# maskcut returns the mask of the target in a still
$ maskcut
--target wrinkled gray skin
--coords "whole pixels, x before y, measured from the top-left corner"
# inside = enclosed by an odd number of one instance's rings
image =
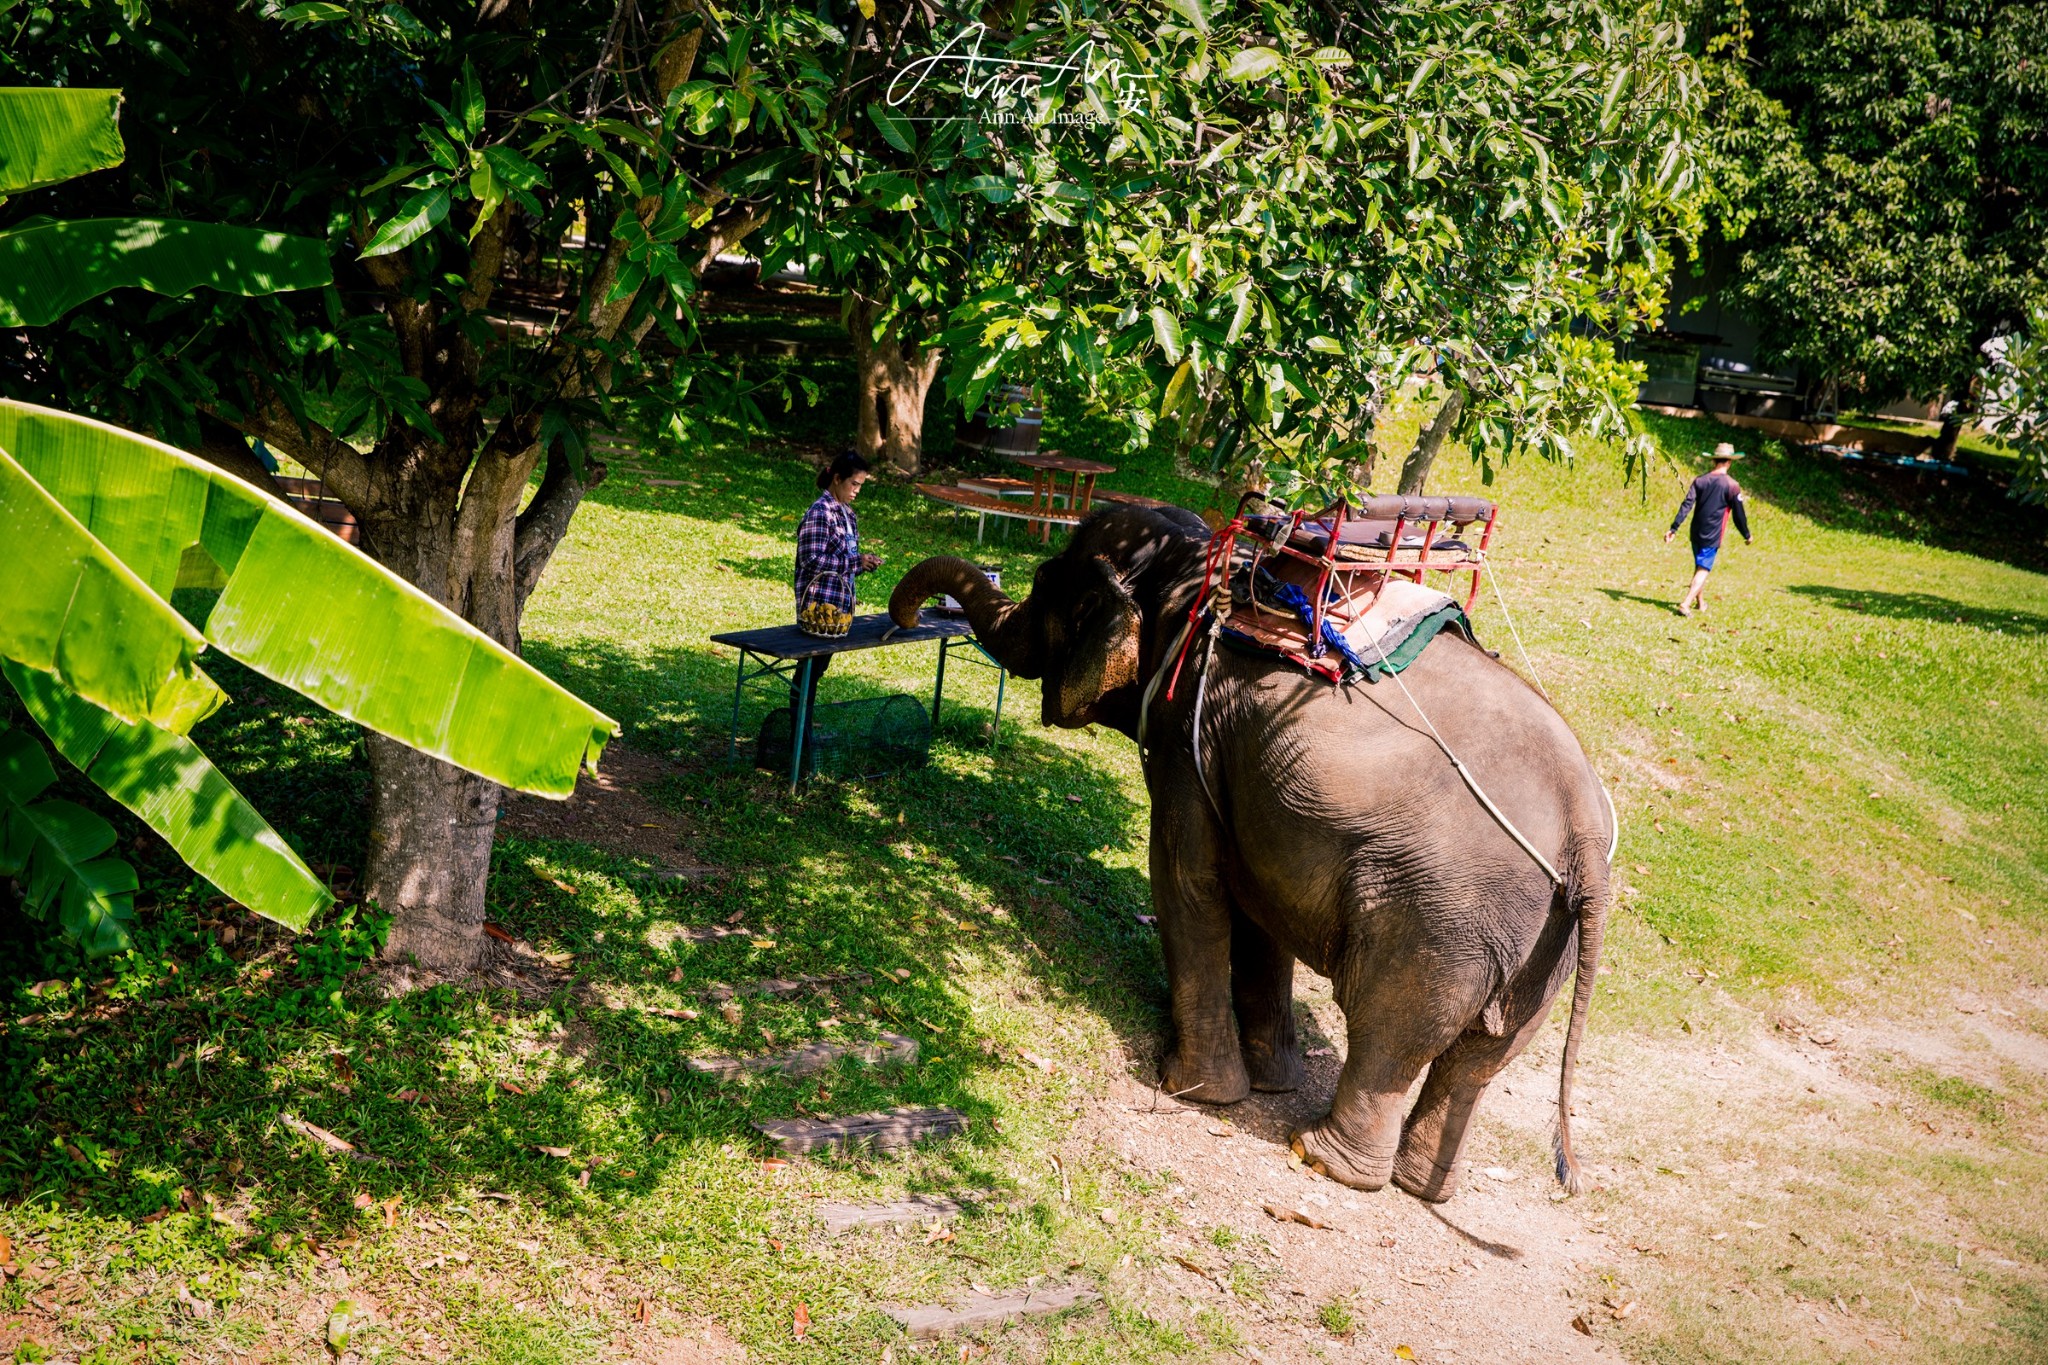
[[[1478,804],[1393,681],[1339,688],[1283,664],[1219,648],[1209,668],[1199,736],[1213,807],[1190,757],[1195,672],[1205,652],[1198,639],[1171,701],[1161,687],[1148,714],[1144,768],[1152,800],[1151,877],[1176,1029],[1160,1078],[1165,1090],[1216,1105],[1298,1086],[1305,1077],[1291,1005],[1296,960],[1329,977],[1346,1019],[1348,1052],[1329,1116],[1294,1135],[1296,1150],[1319,1171],[1360,1190],[1394,1183],[1432,1203],[1455,1192],[1458,1156],[1485,1088],[1533,1037],[1575,963],[1578,975],[1560,1083],[1557,1166],[1568,1189],[1578,1185],[1569,1132],[1571,1076],[1595,977],[1608,896],[1609,807],[1586,755],[1560,715],[1524,681],[1455,632],[1444,632],[1400,678],[1488,794],[1567,880],[1560,889]],[[1117,509],[1091,516],[1038,572],[1028,600],[1012,602],[963,560],[937,557],[913,567],[890,600],[895,621],[910,625],[927,597],[946,592],[961,600],[982,643],[1017,676],[1043,680],[1043,722],[1069,728],[1101,723],[1136,738],[1143,690],[1172,646],[1200,585],[1208,529],[1191,512]],[[1425,1068],[1428,1079],[1404,1123],[1404,1096]]]

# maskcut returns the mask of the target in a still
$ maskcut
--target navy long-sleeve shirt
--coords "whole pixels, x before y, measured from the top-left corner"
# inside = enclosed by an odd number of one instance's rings
[[[1718,547],[1722,540],[1726,522],[1731,518],[1746,542],[1751,538],[1741,487],[1726,471],[1715,470],[1693,480],[1669,528],[1675,533],[1690,511],[1692,518],[1690,534],[1694,549]]]

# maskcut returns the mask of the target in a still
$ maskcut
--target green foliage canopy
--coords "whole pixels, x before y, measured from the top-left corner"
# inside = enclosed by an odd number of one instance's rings
[[[2048,297],[2048,7],[2030,0],[1888,0],[1875,6],[1842,0],[1743,0],[1709,7],[1706,66],[1717,116],[1711,121],[1712,213],[1720,235],[1740,253],[1729,302],[1759,325],[1768,357],[1850,384],[1871,401],[1946,393],[1966,405],[1986,340],[2023,327],[2029,307]]]
[[[1572,432],[1624,433],[1636,376],[1611,348],[1659,310],[1668,234],[1686,230],[1701,87],[1677,20],[1660,4],[1403,3],[1349,11],[1313,4],[1209,5],[1190,1],[1170,6],[1062,10],[1065,24],[1014,36],[1007,52],[1066,69],[1029,87],[1030,119],[988,131],[990,170],[969,182],[979,196],[1064,232],[1040,233],[955,315],[953,390],[970,404],[1001,376],[1035,364],[1086,374],[1144,432],[1166,422],[1184,444],[1211,440],[1216,460],[1237,454],[1333,489],[1352,482],[1351,466],[1370,455],[1373,414],[1407,377],[1431,369],[1468,395],[1462,432],[1489,459],[1517,447],[1568,457]]]

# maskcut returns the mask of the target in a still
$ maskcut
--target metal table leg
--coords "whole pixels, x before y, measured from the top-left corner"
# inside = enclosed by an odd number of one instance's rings
[[[728,765],[735,761],[737,741],[740,722],[740,712],[743,688],[746,680],[746,662],[750,651],[743,648],[739,651],[738,666],[733,701],[731,725],[727,758]]]
[[[791,793],[795,794],[799,787],[804,744],[809,718],[810,681],[815,663],[814,658],[806,657],[799,662],[794,683],[795,716],[791,745],[792,750],[790,784]]]
[[[931,711],[932,721],[932,732],[936,734],[939,722],[947,659],[953,640],[949,638],[941,640],[936,673],[936,678]]]

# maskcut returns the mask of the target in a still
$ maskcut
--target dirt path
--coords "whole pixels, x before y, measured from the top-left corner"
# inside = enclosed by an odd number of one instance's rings
[[[1291,1095],[1259,1095],[1227,1109],[1181,1107],[1134,1082],[1092,1102],[1069,1144],[1105,1150],[1161,1185],[1162,1221],[1179,1224],[1160,1235],[1158,1270],[1134,1273],[1115,1289],[1155,1314],[1190,1317],[1209,1309],[1233,1320],[1256,1359],[1278,1362],[1373,1358],[1453,1361],[1546,1362],[1616,1359],[1612,1349],[1572,1328],[1573,1317],[1612,1312],[1575,1296],[1590,1266],[1615,1258],[1610,1237],[1555,1197],[1556,1187],[1534,1153],[1546,1143],[1555,1086],[1525,1064],[1516,1066],[1489,1108],[1494,1121],[1526,1140],[1505,1143],[1491,1130],[1475,1136],[1467,1153],[1473,1167],[1464,1192],[1437,1209],[1391,1189],[1365,1195],[1314,1175],[1292,1160],[1287,1143],[1293,1129],[1322,1115],[1340,1069],[1341,1018],[1324,979],[1304,972],[1296,987],[1309,1056],[1309,1082]],[[1275,1219],[1266,1206],[1308,1215],[1327,1229]]]
[[[1222,1313],[1260,1360],[1403,1359],[1488,1362],[1606,1360],[1655,1354],[1724,1358],[1928,1360],[1986,1346],[1985,1359],[2027,1359],[2027,1320],[2008,1313],[2048,1287],[2038,1253],[2041,1135],[1991,1112],[1971,1116],[1930,1103],[1889,1079],[1888,1067],[1925,1066],[2021,1097],[2048,1078],[2048,1048],[2029,992],[2001,1002],[1971,997],[1913,1022],[1759,1020],[1729,1005],[1719,1028],[1659,1039],[1627,1031],[1595,1038],[1580,1074],[1575,1133],[1593,1191],[1565,1201],[1548,1168],[1560,1037],[1557,1021],[1491,1090],[1468,1148],[1464,1188],[1436,1209],[1392,1189],[1362,1195],[1311,1174],[1289,1160],[1288,1133],[1324,1112],[1341,1064],[1342,1019],[1325,980],[1302,971],[1296,991],[1311,1079],[1294,1095],[1260,1095],[1228,1109],[1180,1108],[1133,1081],[1089,1102],[1068,1150],[1113,1157],[1159,1186],[1159,1266],[1127,1270],[1109,1288],[1168,1320]],[[1329,1230],[1276,1221],[1265,1206],[1304,1212]]]

